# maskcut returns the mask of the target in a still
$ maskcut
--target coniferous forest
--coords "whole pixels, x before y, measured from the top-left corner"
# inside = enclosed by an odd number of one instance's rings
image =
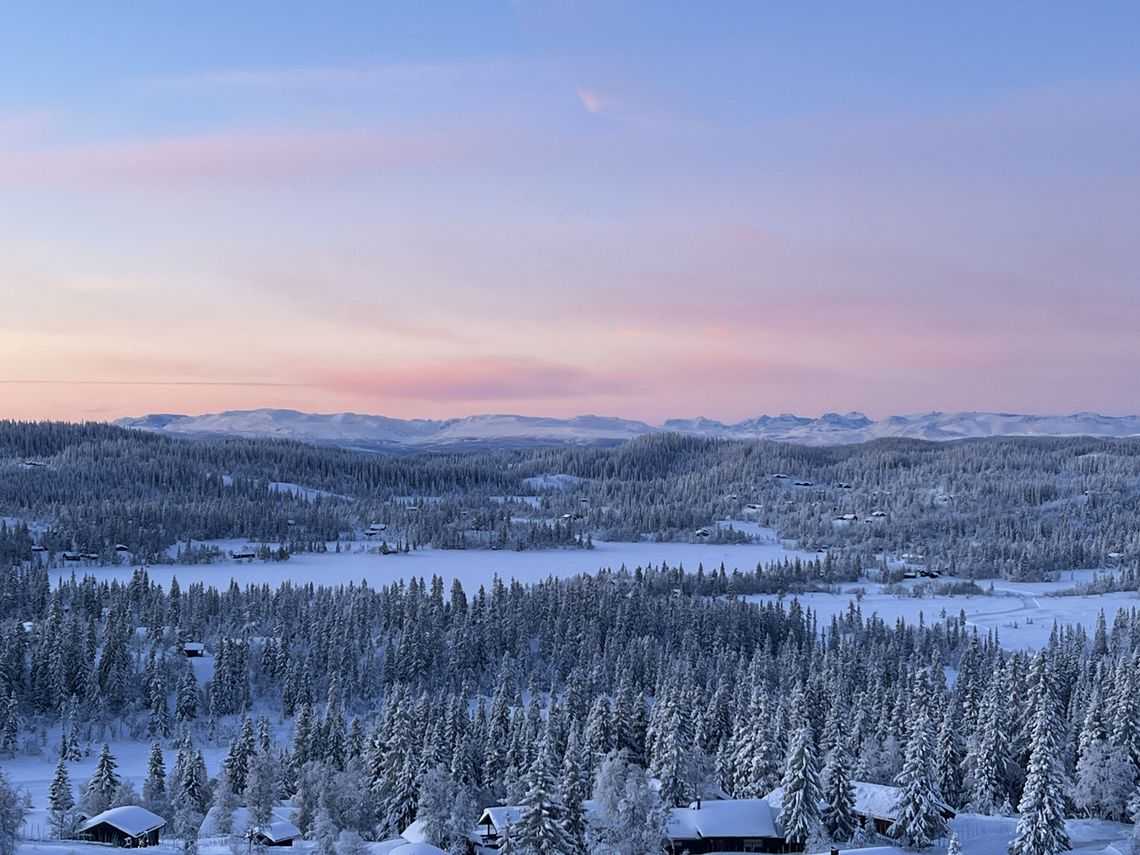
[[[398,455],[371,454],[272,440],[183,440],[96,424],[0,422],[0,559],[9,563],[37,557],[50,562],[68,551],[96,564],[175,561],[179,542],[241,538],[277,545],[279,553],[319,550],[361,538],[371,525],[382,526],[390,548],[499,549],[588,548],[592,541],[747,539],[739,530],[714,526],[716,520],[745,519],[759,523],[811,550],[832,553],[871,568],[882,554],[911,555],[932,569],[970,578],[1032,581],[1073,567],[1134,566],[1140,557],[1140,440],[1006,438],[948,443],[888,439],[857,446],[811,448],[768,442],[717,441],[662,434],[616,447]],[[210,560],[209,552],[183,550],[182,561]]]
[[[414,833],[448,852],[645,854],[677,850],[677,823],[704,802],[766,806],[777,830],[761,851],[819,851],[833,844],[971,852],[966,834],[1008,817],[1012,855],[1053,855],[1070,847],[1068,819],[1129,824],[1140,805],[1140,605],[1100,617],[1093,631],[1059,620],[1040,650],[1011,650],[959,613],[888,623],[856,604],[824,622],[794,598],[753,603],[741,595],[856,582],[889,551],[920,553],[923,566],[966,577],[1029,580],[1114,557],[1121,583],[1135,587],[1138,441],[998,440],[941,445],[897,441],[830,449],[654,437],[617,447],[387,457],[267,440],[173,440],[101,425],[0,425],[0,535],[6,571],[0,579],[0,759],[15,770],[37,763],[52,782],[38,805],[0,775],[0,818],[9,837],[19,834],[29,809],[47,812],[46,838],[82,837],[84,820],[117,806],[140,806],[167,820],[164,833],[188,851],[218,840],[239,840],[235,816],[267,826],[285,811],[303,841],[326,855],[361,855],[371,843]],[[586,548],[601,538],[688,539],[747,512],[756,521],[822,549],[815,561],[739,570],[645,566],[528,583],[494,577],[472,591],[436,576],[375,585],[243,584],[237,565],[228,584],[156,584],[143,564],[174,560],[168,549],[182,541],[240,536],[275,543],[281,557],[359,540],[368,526],[399,533],[396,548],[517,549]],[[496,805],[514,813],[492,841],[475,824]],[[100,577],[101,567],[123,561],[121,544],[139,567],[127,580]],[[866,807],[867,793],[890,792],[889,822]],[[74,551],[93,556],[71,573],[58,573],[60,555]],[[76,763],[94,763],[91,775],[71,780]],[[730,528],[715,538],[748,537]]]

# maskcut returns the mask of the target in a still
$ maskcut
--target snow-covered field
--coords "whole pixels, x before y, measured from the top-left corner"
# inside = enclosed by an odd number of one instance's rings
[[[284,581],[330,585],[366,581],[375,586],[413,577],[430,578],[433,574],[442,576],[447,584],[457,577],[469,592],[489,583],[495,574],[507,580],[514,578],[523,582],[595,572],[600,569],[668,564],[695,571],[700,563],[708,570],[724,564],[727,569],[754,570],[756,566],[788,558],[815,558],[816,554],[789,550],[776,541],[773,533],[773,542],[735,545],[692,543],[620,543],[595,541],[593,550],[496,551],[424,549],[405,554],[381,555],[372,551],[373,544],[351,543],[352,552],[297,554],[285,562],[237,563],[230,561],[198,565],[158,565],[148,568],[152,580],[165,585],[176,576],[180,584],[202,582],[218,586],[227,585],[232,577],[242,584],[279,584]],[[91,574],[100,579],[129,579],[135,567],[127,565],[110,568],[91,567],[74,570],[77,575]],[[210,541],[226,552],[250,545],[244,541]],[[73,569],[61,568],[52,572],[53,579],[70,577]]]
[[[58,754],[59,729],[54,727],[40,756],[20,755],[13,759],[4,759],[2,767],[16,789],[28,792],[31,806],[24,823],[24,835],[31,839],[45,838],[51,835],[48,817],[48,796]],[[132,741],[123,733],[116,738],[113,734],[108,741],[111,751],[118,763],[118,772],[121,777],[132,782],[140,793],[146,776],[150,744],[146,741]],[[83,784],[92,774],[98,760],[98,745],[91,755],[79,761],[67,763],[73,789],[78,793]],[[229,746],[213,746],[202,744],[201,748],[210,776],[216,776]],[[174,766],[176,750],[164,745],[164,760],[168,773]],[[55,853],[66,851],[54,848]]]
[[[1118,609],[1140,609],[1140,597],[1134,591],[1082,597],[1045,597],[1048,592],[1068,589],[1091,578],[1095,571],[1075,571],[1054,582],[1036,583],[995,582],[992,595],[914,597],[888,593],[883,585],[872,583],[848,585],[841,594],[809,593],[796,596],[802,605],[813,610],[823,626],[834,616],[844,614],[852,604],[857,605],[865,616],[877,615],[886,622],[893,623],[900,618],[913,624],[921,618],[928,624],[965,612],[968,623],[983,632],[996,631],[1003,646],[1009,649],[1040,648],[1046,644],[1054,624],[1082,625],[1091,633],[1102,609],[1110,626]],[[746,598],[754,602],[791,601],[789,596],[756,595]],[[979,586],[988,591],[989,582],[980,582]],[[938,583],[957,581],[944,576]]]

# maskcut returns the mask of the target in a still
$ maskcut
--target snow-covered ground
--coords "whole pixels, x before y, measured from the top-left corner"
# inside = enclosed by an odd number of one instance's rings
[[[857,605],[865,616],[877,615],[886,622],[893,623],[900,618],[914,624],[920,617],[928,624],[965,612],[968,624],[984,632],[996,630],[1002,645],[1008,649],[1040,648],[1046,644],[1054,623],[1082,625],[1090,632],[1094,629],[1099,614],[1103,610],[1110,626],[1118,609],[1140,609],[1140,597],[1134,591],[1082,597],[1049,597],[1047,593],[1067,589],[1092,578],[1098,571],[1074,571],[1053,582],[1032,583],[994,582],[993,593],[970,596],[902,596],[888,592],[882,584],[866,583],[847,585],[841,594],[809,593],[796,596],[802,605],[813,610],[823,626],[834,616],[844,614],[852,604]],[[755,602],[771,602],[782,598],[774,595],[754,595],[746,599]],[[936,581],[940,584],[960,581],[943,576]],[[982,581],[979,586],[988,592],[990,582]],[[788,603],[792,598],[786,595],[783,600]]]
[[[622,543],[594,541],[594,550],[571,549],[517,552],[513,551],[421,549],[407,554],[378,555],[373,544],[349,543],[352,552],[297,554],[285,562],[236,563],[230,560],[200,565],[157,565],[149,568],[151,579],[166,586],[175,576],[183,585],[198,581],[224,587],[232,577],[242,584],[279,584],[285,581],[331,585],[367,581],[374,586],[412,577],[430,578],[434,574],[442,576],[447,584],[457,577],[469,592],[489,583],[495,574],[505,579],[515,578],[523,582],[595,572],[600,569],[668,564],[695,571],[700,563],[708,570],[724,564],[727,570],[753,571],[756,566],[789,558],[815,559],[816,554],[789,550],[778,542],[725,545],[706,543]],[[128,580],[135,568],[129,566],[76,568],[74,573],[104,579]],[[226,552],[251,546],[246,540],[207,541]],[[52,572],[53,579],[68,578],[74,570],[62,567]]]
[[[315,488],[287,482],[269,482],[269,488],[270,492],[286,493],[309,502],[314,501],[319,498],[342,500],[350,500],[350,498],[339,494]]]
[[[40,756],[21,755],[3,761],[2,768],[16,788],[27,792],[32,806],[25,819],[24,834],[29,840],[50,837],[48,813],[48,795],[58,756],[59,729],[54,727]],[[117,772],[123,779],[131,781],[140,793],[146,776],[150,746],[148,741],[132,741],[124,734],[112,734],[107,742],[118,764]],[[94,746],[91,755],[79,761],[67,763],[73,791],[78,795],[83,785],[92,774],[98,761],[98,746]],[[209,775],[216,776],[229,747],[200,745]],[[164,759],[168,774],[173,768],[176,750],[164,746]],[[67,850],[53,848],[52,855],[59,855]],[[78,845],[72,842],[67,849]]]

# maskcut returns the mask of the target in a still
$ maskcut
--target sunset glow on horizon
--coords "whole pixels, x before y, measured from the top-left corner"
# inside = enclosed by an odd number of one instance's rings
[[[938,10],[876,3],[859,16],[759,9],[762,4],[632,4],[536,2],[489,4],[258,3],[182,5],[34,4],[11,10],[0,43],[0,418],[102,420],[154,412],[198,413],[267,407],[434,418],[492,412],[560,416],[594,413],[649,420],[700,415],[729,421],[768,413],[860,410],[877,417],[926,409],[1130,413],[1140,410],[1140,78],[1134,5],[1005,12],[977,3]]]

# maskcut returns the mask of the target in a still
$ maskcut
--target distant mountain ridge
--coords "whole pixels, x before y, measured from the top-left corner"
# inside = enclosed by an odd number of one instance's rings
[[[402,419],[350,413],[314,414],[282,409],[257,409],[201,415],[155,414],[115,421],[118,426],[184,436],[274,437],[314,443],[372,450],[404,450],[467,447],[525,447],[541,445],[615,445],[646,435],[670,432],[707,437],[777,441],[816,446],[853,444],[881,438],[898,437],[938,441],[999,436],[1071,436],[1118,437],[1140,436],[1140,416],[1108,416],[1088,412],[1054,416],[980,412],[930,413],[894,416],[875,421],[858,412],[824,414],[819,419],[794,415],[762,416],[730,424],[705,418],[669,419],[659,426],[636,420],[588,415],[562,419],[501,414],[477,415],[446,420]]]

